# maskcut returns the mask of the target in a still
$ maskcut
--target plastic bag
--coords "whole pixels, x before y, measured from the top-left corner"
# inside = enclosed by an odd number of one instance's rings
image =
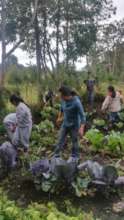
[[[35,162],[32,164],[31,163],[30,169],[33,175],[37,176],[38,175],[49,172],[50,166],[49,160],[47,159],[41,159],[43,160],[39,160]]]
[[[62,178],[60,179],[67,181],[65,182],[69,182],[73,181],[74,177],[75,177],[77,168],[77,162],[69,159],[70,160],[66,161],[61,158],[52,158],[51,163],[51,172],[58,178]]]

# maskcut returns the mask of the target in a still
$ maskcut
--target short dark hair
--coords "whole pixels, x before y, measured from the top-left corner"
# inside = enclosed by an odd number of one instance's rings
[[[112,92],[112,98],[115,98],[116,96],[116,92],[114,87],[113,86],[109,86],[108,89],[109,92]]]
[[[63,85],[59,88],[59,92],[64,96],[72,96],[72,89],[67,86]]]
[[[24,102],[24,101],[21,97],[14,94],[13,93],[10,97],[10,101],[11,103],[16,102],[14,103],[19,104],[21,102],[25,103]]]

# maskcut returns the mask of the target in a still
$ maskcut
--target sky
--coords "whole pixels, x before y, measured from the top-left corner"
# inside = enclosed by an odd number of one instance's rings
[[[35,64],[35,58],[31,59],[30,60],[29,55],[28,53],[21,50],[22,49],[17,49],[14,53],[18,58],[19,63],[23,64],[24,65]],[[114,4],[117,8],[117,12],[115,16],[111,18],[113,19],[111,20],[119,20],[124,18],[124,0],[113,0]],[[84,62],[82,62],[82,65],[79,61],[77,64],[77,66],[79,69],[84,66]],[[0,53],[1,55],[1,50]]]
[[[120,19],[124,18],[124,0],[113,0],[114,4],[117,8],[117,13],[115,17],[116,19]]]

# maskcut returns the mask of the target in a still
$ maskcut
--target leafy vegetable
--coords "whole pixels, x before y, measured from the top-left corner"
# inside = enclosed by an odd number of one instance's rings
[[[95,126],[104,127],[105,125],[105,121],[101,119],[95,119],[94,118],[93,123]]]
[[[25,209],[19,208],[16,206],[15,202],[11,201],[9,201],[7,197],[2,191],[2,189],[0,189],[0,220],[87,220],[96,220],[93,217],[92,213],[87,214],[80,210],[80,212],[72,206],[71,202],[65,202],[66,209],[68,214],[67,215],[64,213],[58,210],[55,204],[54,203],[50,203],[46,204],[33,203],[26,208]],[[69,208],[68,206],[69,204]]]
[[[104,136],[99,130],[95,129],[91,129],[86,133],[86,137],[88,140],[93,146],[96,150],[98,150],[102,148],[103,148],[103,144]]]
[[[49,106],[46,107],[45,106],[41,113],[42,119],[45,120],[47,119],[48,121],[48,119],[51,120],[57,116],[57,112],[59,111],[55,108],[53,108]]]
[[[74,188],[76,196],[79,197],[81,197],[83,195],[87,195],[87,188],[89,183],[89,179],[87,178],[83,178],[77,177],[76,181],[72,183],[72,187]]]
[[[54,126],[52,122],[48,120],[46,120],[40,123],[40,124],[35,126],[36,131],[38,132],[43,136],[45,134],[49,134],[49,133],[54,131]]]
[[[118,122],[120,123],[116,123],[116,125],[119,129],[123,128],[124,124],[123,122]]]
[[[113,151],[124,150],[124,134],[119,132],[111,131],[113,132],[109,133],[111,134],[106,136],[107,142],[107,147],[108,145],[109,150]]]

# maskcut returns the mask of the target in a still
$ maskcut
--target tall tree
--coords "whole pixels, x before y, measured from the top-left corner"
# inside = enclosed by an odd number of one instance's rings
[[[2,71],[1,75],[0,79],[1,77],[1,85],[3,85],[4,81],[5,68],[5,64],[6,48],[6,0],[1,0],[1,33],[2,49],[2,60],[1,58],[2,62],[2,66],[1,71]]]
[[[18,0],[2,0],[0,1],[1,13],[1,22],[0,27],[1,25],[0,36],[0,40],[2,43],[2,73],[0,79],[1,77],[1,83],[3,86],[5,68],[6,62],[5,62],[8,57],[16,50],[25,39],[28,34],[28,32],[30,32],[31,27],[34,22],[37,10],[38,2],[40,0],[35,0],[35,5],[33,13],[32,13],[31,9],[32,9],[30,0],[27,0],[22,2]],[[7,52],[6,53],[6,49],[8,45],[12,45],[11,49]]]

